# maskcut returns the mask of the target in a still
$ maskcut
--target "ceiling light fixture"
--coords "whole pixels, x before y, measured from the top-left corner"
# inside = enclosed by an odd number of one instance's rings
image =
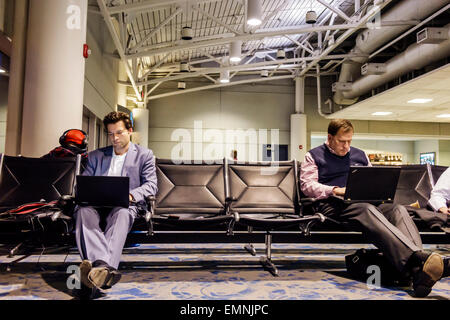
[[[317,15],[315,11],[311,10],[306,13],[306,23],[311,24],[315,24],[317,20]]]
[[[178,89],[183,90],[186,88],[186,83],[181,81],[179,82],[178,83]]]
[[[384,116],[392,114],[392,112],[375,112],[371,114],[374,116]]]
[[[230,61],[233,62],[240,62],[241,60],[241,52],[242,42],[241,40],[237,40],[230,43]]]
[[[430,102],[434,99],[430,98],[418,98],[414,99],[407,101],[409,103],[425,103]]]
[[[450,114],[441,114],[439,115],[435,116],[438,118],[450,118]]]
[[[189,72],[189,67],[188,62],[184,61],[182,61],[181,63],[180,61],[179,71],[182,72]]]
[[[305,22],[309,24],[315,24],[317,21],[317,14],[313,9],[313,1],[311,0],[310,6],[310,10],[306,12]]]
[[[282,49],[278,49],[276,54],[276,58],[279,59],[285,59],[286,55],[284,50]]]
[[[261,0],[248,0],[247,7],[247,24],[253,26],[257,26],[261,24],[262,22],[261,18],[262,14],[262,7]]]
[[[181,39],[184,40],[192,40],[193,36],[193,31],[191,27],[186,26],[182,28],[181,33]]]

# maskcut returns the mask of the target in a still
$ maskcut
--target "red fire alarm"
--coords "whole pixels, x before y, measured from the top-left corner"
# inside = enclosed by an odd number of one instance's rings
[[[303,149],[303,145],[299,145],[299,149],[302,150]]]
[[[91,51],[86,43],[85,45],[84,43],[83,48],[83,57],[87,59],[91,53]]]

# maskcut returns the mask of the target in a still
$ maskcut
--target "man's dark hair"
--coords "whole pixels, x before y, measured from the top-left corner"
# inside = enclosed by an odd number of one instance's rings
[[[352,124],[349,120],[343,119],[334,119],[329,123],[328,130],[328,134],[335,136],[341,128],[342,128],[345,133],[352,131],[353,133],[354,129]]]
[[[132,128],[132,124],[128,114],[118,111],[113,111],[108,114],[104,117],[103,122],[105,129],[107,129],[107,125],[110,124],[114,124],[120,121],[123,121],[127,130],[131,129]]]

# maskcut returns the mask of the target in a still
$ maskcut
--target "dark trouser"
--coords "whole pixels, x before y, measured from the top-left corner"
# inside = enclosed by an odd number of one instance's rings
[[[444,228],[450,226],[449,222],[449,215],[439,212],[435,212],[430,208],[417,208],[410,206],[405,206],[410,215],[413,219],[418,221],[423,224],[430,229],[437,229]]]
[[[82,259],[87,259],[93,262],[97,260],[101,260],[113,267],[117,269],[119,265],[122,252],[127,236],[132,227],[134,220],[137,215],[137,211],[136,207],[122,208],[117,207],[111,210],[100,210],[102,214],[107,214],[105,230],[103,231],[101,227],[101,215],[97,209],[92,207],[77,207],[75,212],[76,226],[76,241],[79,252]]]
[[[385,257],[402,273],[409,272],[405,267],[409,259],[414,252],[422,250],[422,243],[419,232],[413,221],[404,207],[400,205],[390,204],[382,204],[377,207],[367,203],[362,203],[346,204],[341,200],[333,198],[328,199],[320,202],[316,205],[316,210],[329,217],[346,224],[353,230],[362,232],[365,237],[373,244],[382,251]]]

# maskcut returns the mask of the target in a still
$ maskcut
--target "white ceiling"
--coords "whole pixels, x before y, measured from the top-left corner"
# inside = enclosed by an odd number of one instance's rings
[[[450,63],[444,66],[415,79],[411,80],[379,94],[334,113],[326,118],[341,118],[365,120],[381,120],[404,121],[435,122],[450,122],[450,118],[438,118],[437,115],[444,114],[450,114]],[[408,101],[417,98],[430,98],[434,100],[423,104],[418,104],[408,103]],[[392,115],[380,116],[375,116],[371,114],[375,112],[392,112]]]

